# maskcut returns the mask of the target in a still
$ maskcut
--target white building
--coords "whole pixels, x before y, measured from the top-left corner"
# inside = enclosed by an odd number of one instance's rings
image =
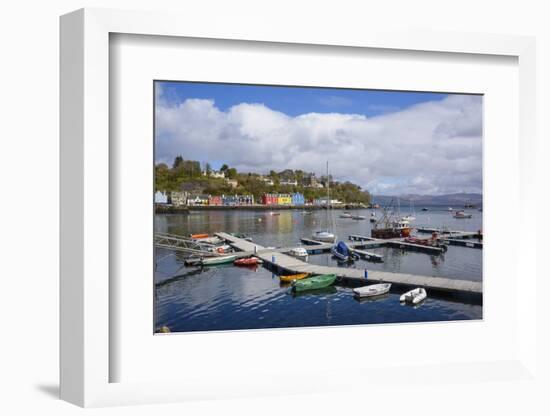
[[[299,185],[298,184],[297,180],[281,180],[280,183],[280,185],[295,186]]]
[[[171,202],[173,205],[178,206],[183,206],[187,205],[188,192],[171,192],[170,196]]]
[[[168,196],[166,193],[159,191],[157,191],[154,196],[154,203],[159,204],[167,204],[168,202]]]
[[[268,185],[270,186],[274,186],[274,183],[272,179],[265,177],[261,177],[260,179]]]
[[[223,172],[217,171],[210,171],[210,172],[208,175],[206,171],[203,171],[202,174],[204,176],[208,176],[212,178],[225,178],[225,174]]]

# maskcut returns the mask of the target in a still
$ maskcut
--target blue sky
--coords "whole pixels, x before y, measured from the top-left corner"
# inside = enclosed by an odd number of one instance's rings
[[[446,193],[467,192],[482,193],[482,96],[478,95],[301,87],[289,87],[156,81],[155,142],[156,162],[171,164],[176,156],[211,164],[216,169],[225,163],[241,172],[267,173],[271,170],[298,169],[323,175],[327,160],[335,180],[353,182],[375,194],[388,195],[415,193],[436,195]]]
[[[225,111],[231,107],[243,103],[258,103],[291,116],[295,116],[312,112],[323,113],[340,112],[360,114],[372,116],[398,111],[422,102],[443,100],[449,94],[441,93],[382,91],[327,88],[262,86],[235,84],[220,84],[177,82],[164,82],[156,82],[162,85],[163,97],[167,104],[179,103],[188,98],[213,99],[220,110]]]

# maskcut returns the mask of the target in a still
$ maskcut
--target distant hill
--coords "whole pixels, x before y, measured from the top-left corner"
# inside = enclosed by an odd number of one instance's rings
[[[459,208],[464,207],[465,204],[472,204],[478,207],[482,206],[482,202],[483,198],[481,194],[471,193],[458,193],[454,194],[434,195],[404,194],[406,195],[399,195],[400,204],[403,206],[408,206],[409,201],[413,201],[415,207],[420,208],[424,206],[445,206]],[[395,203],[397,200],[397,196],[373,195],[372,199],[374,203],[377,203],[383,206],[389,203],[393,198]]]

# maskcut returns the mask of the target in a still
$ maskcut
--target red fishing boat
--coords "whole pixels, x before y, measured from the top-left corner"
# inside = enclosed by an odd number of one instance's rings
[[[405,219],[400,219],[399,207],[396,214],[393,210],[393,199],[389,205],[383,208],[382,217],[375,222],[373,227],[371,230],[371,237],[381,239],[386,239],[408,237],[410,236],[412,229],[409,221]]]

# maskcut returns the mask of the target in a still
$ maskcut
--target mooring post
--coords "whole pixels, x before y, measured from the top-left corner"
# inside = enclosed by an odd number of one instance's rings
[[[366,269],[364,271],[364,275],[366,281],[368,278],[368,270]]]
[[[257,254],[257,245],[254,245],[254,254]]]

